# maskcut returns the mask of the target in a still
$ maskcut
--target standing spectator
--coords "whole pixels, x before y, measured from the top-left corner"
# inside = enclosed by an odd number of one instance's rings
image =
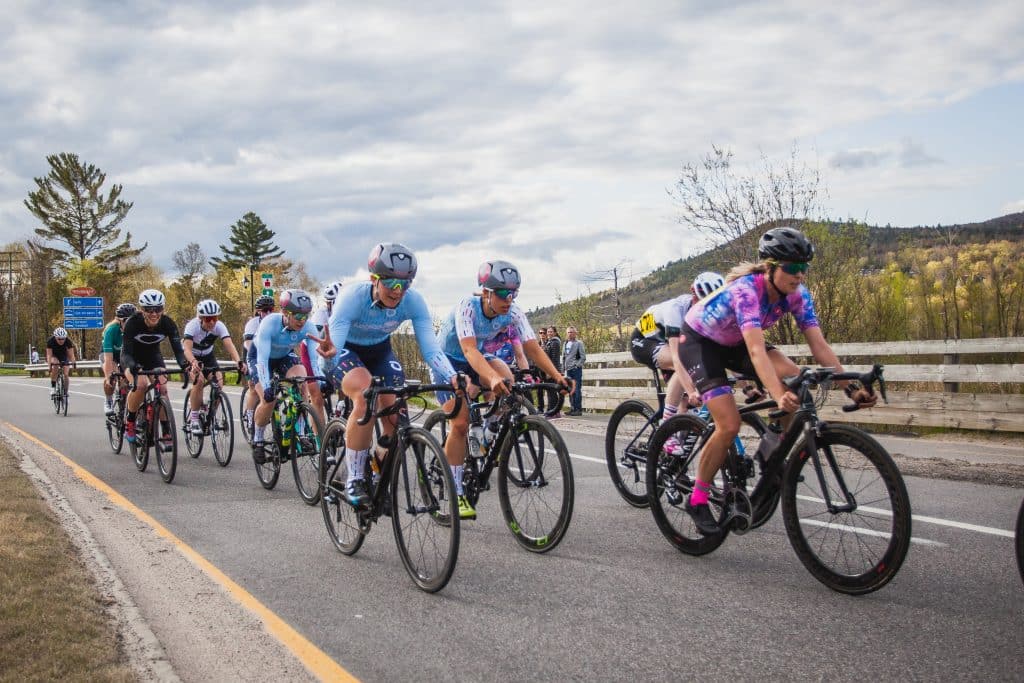
[[[561,360],[562,344],[561,340],[558,335],[557,330],[554,326],[547,327],[547,341],[545,345],[545,350],[552,363],[560,373],[562,370]],[[558,412],[551,416],[551,419],[562,418],[562,413]]]
[[[31,364],[39,364],[40,358],[38,350],[34,346],[31,350],[30,359]]]
[[[545,409],[545,402],[544,397],[546,393],[542,390],[537,390],[534,405],[539,412],[543,413]],[[529,363],[529,368],[536,381],[541,382],[547,381],[545,376],[531,359]],[[547,329],[542,327],[537,330],[539,346],[546,352],[547,334]]]
[[[571,326],[567,328],[567,340],[564,346],[562,357],[562,366],[564,374],[575,381],[574,390],[570,396],[571,406],[568,415],[573,416],[582,416],[582,385],[583,367],[586,360],[586,353],[584,343],[577,338],[577,329]]]

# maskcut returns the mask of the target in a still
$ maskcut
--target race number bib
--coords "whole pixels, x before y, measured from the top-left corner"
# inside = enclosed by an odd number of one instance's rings
[[[657,326],[654,315],[650,312],[645,312],[636,324],[640,332],[646,337],[657,333]]]

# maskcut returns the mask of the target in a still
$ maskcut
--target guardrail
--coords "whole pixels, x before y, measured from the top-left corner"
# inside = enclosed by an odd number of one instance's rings
[[[97,360],[83,360],[76,363],[76,368],[72,373],[82,376],[102,376],[102,364]],[[40,363],[21,366],[31,377],[39,377],[48,375],[49,371],[49,366],[45,363]],[[222,370],[233,370],[237,367],[234,362],[226,360],[220,360],[219,365]],[[165,359],[165,365],[170,368],[177,368],[177,363],[175,359]]]
[[[851,363],[849,359],[883,363],[887,383],[942,383],[943,391],[902,390],[898,385],[888,391],[889,403],[853,413],[844,413],[839,409],[846,400],[842,392],[832,391],[821,412],[822,417],[831,420],[894,425],[944,427],[1013,432],[1024,432],[1024,394],[1019,393],[1024,382],[1024,364],[1012,362],[971,364],[961,362],[961,356],[983,354],[1024,354],[1024,337],[976,339],[834,344],[833,348],[848,370],[866,372],[871,365]],[[650,369],[634,362],[629,352],[590,354],[584,369],[583,388],[584,407],[588,410],[612,410],[626,398],[636,398],[658,406]],[[814,364],[807,345],[779,346],[781,351],[801,364]],[[960,392],[960,383],[995,384],[1001,393]],[[906,363],[905,357],[942,355],[943,363]]]

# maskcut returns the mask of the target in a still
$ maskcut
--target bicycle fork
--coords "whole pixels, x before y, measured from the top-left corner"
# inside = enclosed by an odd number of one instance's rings
[[[805,456],[809,453],[814,467],[820,490],[830,514],[847,513],[855,511],[857,507],[856,501],[846,484],[840,468],[831,447],[827,445],[818,450],[817,440],[820,434],[818,425],[812,425],[809,421],[805,426]],[[837,484],[845,504],[838,504],[833,501],[833,488],[827,484],[819,452],[823,452]]]

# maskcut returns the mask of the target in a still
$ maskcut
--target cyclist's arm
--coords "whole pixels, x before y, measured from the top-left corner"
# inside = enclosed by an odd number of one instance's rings
[[[783,397],[788,391],[775,370],[774,365],[768,355],[763,330],[759,327],[748,327],[742,330],[742,335],[754,368],[758,377],[774,399],[779,403],[779,407],[783,409],[782,402]]]
[[[126,322],[122,335],[121,366],[127,371],[133,371],[137,364],[134,356],[135,338],[137,331],[137,324],[134,316]]]
[[[675,373],[679,378],[684,390],[689,397],[694,397],[698,396],[697,391],[692,379],[686,370],[679,353],[679,348],[680,336],[678,334],[667,337],[668,345],[672,359],[673,369]]]
[[[184,357],[188,364],[192,364],[195,360],[194,349],[194,343],[191,337],[186,337],[182,342]]]
[[[514,357],[520,370],[527,370],[529,366],[529,362],[525,354],[522,342],[518,340],[512,341],[512,344]]]
[[[164,317],[170,328],[167,337],[169,341],[176,360],[180,369],[184,370],[188,363],[186,360],[179,331],[177,325],[171,319]]]
[[[413,305],[411,318],[417,343],[424,361],[439,375],[450,382],[456,373],[453,367],[437,341],[433,327],[433,322],[425,301],[418,294],[415,290],[410,290],[405,294]],[[332,338],[334,338],[334,330],[332,325]],[[411,293],[415,297],[408,297]]]
[[[269,369],[270,354],[273,341],[273,330],[270,324],[261,324],[253,340],[256,345],[257,370],[258,380],[262,388],[268,387],[270,378]]]
[[[54,362],[54,356],[52,350],[47,346],[46,353],[47,365],[52,365]]]
[[[68,363],[73,364],[77,362],[77,355],[75,346],[70,346],[68,350]]]
[[[116,370],[113,358],[113,353],[104,351],[102,355],[102,362],[103,374],[105,378],[109,378]]]
[[[458,339],[464,357],[470,366],[476,371],[479,376],[484,389],[490,389],[502,380],[501,376],[494,370],[477,347],[477,340],[475,336]]]
[[[528,358],[532,360],[536,366],[556,383],[561,384],[568,384],[568,381],[556,367],[544,349],[542,349],[536,339],[529,339],[524,342],[523,347]]]
[[[242,361],[231,337],[222,338],[224,346],[232,360],[237,364]]]

